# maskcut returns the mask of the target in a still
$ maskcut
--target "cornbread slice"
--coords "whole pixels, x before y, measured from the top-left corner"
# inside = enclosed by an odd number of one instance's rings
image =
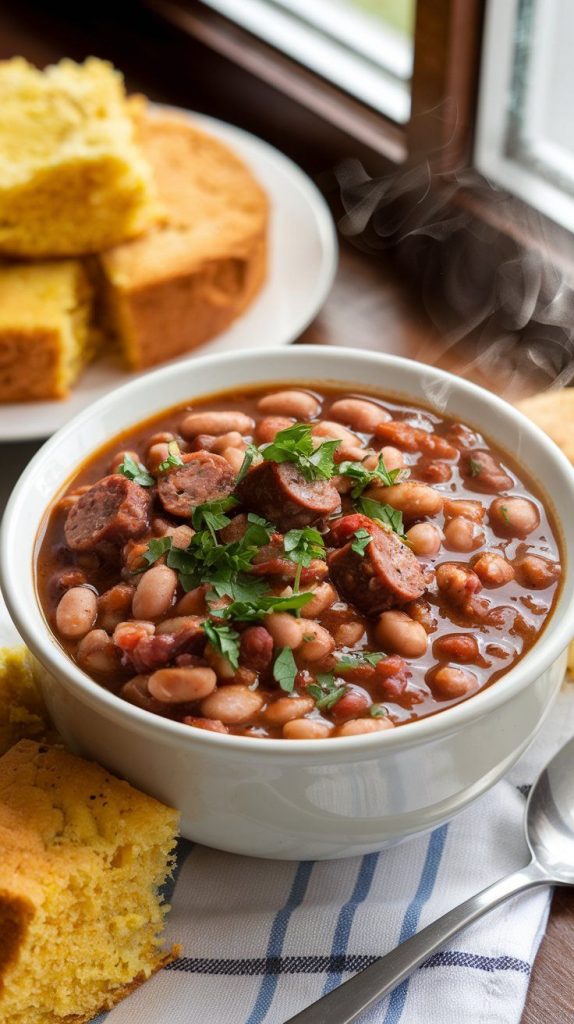
[[[24,739],[0,759],[0,1020],[6,1024],[80,1024],[113,1005],[173,957],[160,949],[159,937],[166,908],[157,892],[170,870],[177,822],[176,813],[112,776],[97,765],[75,757],[60,748],[44,746]]]
[[[39,689],[34,678],[32,657],[24,646],[0,649],[0,756],[21,739],[26,738],[38,740],[56,740],[57,736],[51,723]]]
[[[0,253],[28,257],[87,254],[116,244],[145,230],[157,215],[151,173],[134,140],[134,125],[127,108],[122,76],[106,62],[90,57],[82,66],[67,59],[40,72],[21,57],[0,63]]]
[[[220,141],[197,129],[185,117],[150,113],[140,116],[138,139],[153,171],[164,220],[145,235],[99,256],[105,282],[103,299],[107,309],[107,320],[118,335],[128,364],[134,368],[147,367],[188,352],[222,330],[248,306],[266,278],[268,207],[266,195],[243,162]]]
[[[97,344],[97,335],[91,325],[92,305],[92,289],[82,263],[76,260],[30,263],[0,262],[0,402],[6,402],[67,397],[71,386],[84,366],[94,354]]]

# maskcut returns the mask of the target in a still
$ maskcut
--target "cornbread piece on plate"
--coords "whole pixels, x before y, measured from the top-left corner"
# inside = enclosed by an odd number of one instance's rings
[[[111,1007],[169,960],[176,951],[162,952],[159,940],[166,908],[157,892],[171,868],[177,818],[176,813],[115,778],[95,764],[78,759],[62,749],[23,740],[0,759],[0,1020],[5,1024],[83,1024],[101,1010]]]
[[[68,59],[40,71],[19,57],[0,63],[0,253],[28,257],[87,254],[114,245],[145,230],[157,216],[151,172],[134,140],[134,124],[126,103],[122,77],[110,64],[91,57],[81,66]]]
[[[100,257],[105,280],[104,295],[109,320],[118,335],[128,364],[134,368],[147,367],[190,351],[225,328],[253,299],[266,277],[268,205],[265,193],[240,159],[220,141],[197,129],[186,118],[150,112],[139,117],[139,140],[146,158],[152,167],[165,221],[142,237],[111,249]]]
[[[0,648],[0,756],[22,738],[57,740],[57,735],[49,719],[47,711],[34,677],[32,657],[24,646],[9,648]]]
[[[91,324],[91,287],[81,262],[76,259],[30,263],[0,262],[0,402],[22,401],[66,397],[77,376],[96,351],[98,337]]]
[[[517,407],[551,437],[569,459],[574,463],[574,388],[564,388],[559,391],[553,390],[543,392],[517,402]]]

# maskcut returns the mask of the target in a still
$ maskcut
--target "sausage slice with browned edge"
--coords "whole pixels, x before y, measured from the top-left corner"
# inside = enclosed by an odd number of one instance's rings
[[[397,535],[384,529],[366,517],[358,514],[344,517],[336,523],[331,532],[333,543],[345,545],[328,555],[330,575],[341,595],[366,615],[376,615],[391,608],[401,606],[421,596],[425,590],[424,576],[416,557]],[[353,535],[358,528],[366,529],[372,535],[372,541],[365,547],[363,556],[352,549]]]
[[[267,518],[283,532],[312,525],[338,511],[341,505],[340,496],[333,484],[327,480],[307,481],[294,464],[265,461],[259,465],[250,469],[236,490],[236,494],[245,508]]]
[[[70,509],[64,527],[66,542],[71,549],[82,552],[109,547],[117,547],[124,544],[129,540],[139,538],[149,529],[151,501],[149,491],[119,474],[114,474],[97,481]]]
[[[233,489],[235,481],[235,474],[226,460],[217,454],[203,451],[184,454],[182,458],[184,465],[176,467],[158,479],[158,491],[161,502],[165,510],[172,515],[181,518],[189,518],[196,506],[223,499],[229,495]]]

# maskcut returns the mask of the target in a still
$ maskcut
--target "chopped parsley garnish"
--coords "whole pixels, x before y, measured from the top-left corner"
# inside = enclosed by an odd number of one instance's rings
[[[349,477],[355,482],[350,494],[354,498],[359,498],[367,487],[375,483],[385,486],[392,486],[400,476],[404,477],[405,471],[399,468],[390,471],[386,468],[382,452],[378,459],[377,467],[370,472],[361,462],[351,461],[342,462],[338,468],[338,473]]]
[[[117,468],[117,472],[120,473],[130,480],[139,485],[145,487],[152,487],[155,483],[155,479],[147,470],[143,464],[137,462],[130,456],[126,454],[122,462]]]
[[[168,457],[160,463],[158,467],[158,472],[164,473],[170,470],[170,469],[184,465],[180,449],[178,444],[175,440],[168,443]]]
[[[214,623],[207,620],[204,624],[204,631],[210,643],[215,650],[228,660],[233,669],[237,669],[239,664],[239,646],[240,636],[238,632],[228,625],[218,623]]]
[[[361,667],[365,665],[369,665],[375,667],[386,655],[382,652],[373,652],[363,651],[358,653],[344,655],[337,661],[336,670],[344,673],[344,669]]]
[[[402,538],[404,535],[404,529],[402,512],[385,503],[381,503],[365,497],[360,497],[357,502],[357,509],[369,518],[379,522],[383,526],[398,534]]]
[[[286,557],[297,565],[293,588],[295,592],[299,591],[302,568],[310,565],[313,560],[325,558],[325,545],[321,535],[315,528],[307,527],[302,529],[294,529],[287,532],[283,539],[283,546]]]
[[[297,611],[310,601],[314,596],[310,591],[286,597],[281,597],[262,595],[249,598],[234,600],[229,606],[213,610],[212,614],[220,618],[231,619],[248,622],[259,621],[271,612],[284,612]]]
[[[205,529],[209,531],[214,541],[216,541],[215,532],[227,526],[232,521],[224,514],[236,506],[239,502],[232,495],[226,498],[202,504],[195,507],[192,513],[192,524],[195,530],[199,531]]]
[[[151,539],[148,543],[148,547],[143,556],[144,560],[147,564],[146,568],[155,563],[165,552],[170,550],[172,541],[170,536],[165,536],[163,537]]]
[[[388,716],[388,710],[386,706],[382,704],[375,704],[370,705],[369,713],[371,717],[376,718],[382,718]]]
[[[472,478],[479,476],[482,470],[482,463],[470,456],[468,461],[470,475]]]
[[[346,685],[335,679],[333,673],[321,673],[317,674],[315,683],[310,684],[306,687],[306,691],[315,699],[316,707],[321,710],[326,710],[330,709],[339,701],[346,691]]]
[[[273,677],[283,691],[289,693],[293,692],[296,675],[298,671],[291,648],[286,647],[281,650],[275,660],[273,668]]]
[[[501,515],[503,519],[506,524],[510,524],[510,517],[508,511],[507,506],[501,504],[500,509]]]
[[[351,545],[351,549],[362,557],[364,556],[366,547],[372,540],[372,535],[365,528],[357,529],[354,534],[355,539]]]
[[[329,479],[335,474],[335,466],[333,456],[335,449],[341,444],[340,440],[328,440],[316,445],[310,425],[297,423],[277,433],[273,441],[259,448],[250,444],[246,451],[243,463],[239,473],[237,482],[241,481],[255,459],[280,463],[288,462],[294,464],[306,480]]]

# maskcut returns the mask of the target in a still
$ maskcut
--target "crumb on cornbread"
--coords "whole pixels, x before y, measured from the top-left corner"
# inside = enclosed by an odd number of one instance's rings
[[[62,749],[23,740],[0,759],[0,1019],[6,1024],[81,1024],[115,1003],[173,957],[160,948],[160,935],[166,908],[157,892],[171,870],[177,820],[176,812],[118,780],[97,765],[75,757]]]
[[[103,296],[108,320],[120,341],[127,363],[133,368],[144,368],[185,353],[203,343],[229,325],[255,297],[265,279],[267,255],[268,205],[266,195],[245,164],[225,144],[194,127],[187,119],[173,115],[146,113],[139,117],[139,142],[152,168],[163,213],[163,221],[145,235],[110,250],[99,257],[105,281]]]
[[[0,64],[0,253],[27,257],[90,254],[139,234],[157,217],[151,172],[134,139],[134,125],[126,103],[123,78],[109,63],[91,57],[80,65],[67,58],[41,72],[19,56]]]
[[[57,738],[35,679],[32,659],[27,649],[23,646],[0,649],[0,756],[22,738],[41,740]]]
[[[98,336],[92,325],[92,289],[83,265],[78,259],[32,263],[0,262],[0,402],[8,402],[67,397],[71,386],[97,349]]]

